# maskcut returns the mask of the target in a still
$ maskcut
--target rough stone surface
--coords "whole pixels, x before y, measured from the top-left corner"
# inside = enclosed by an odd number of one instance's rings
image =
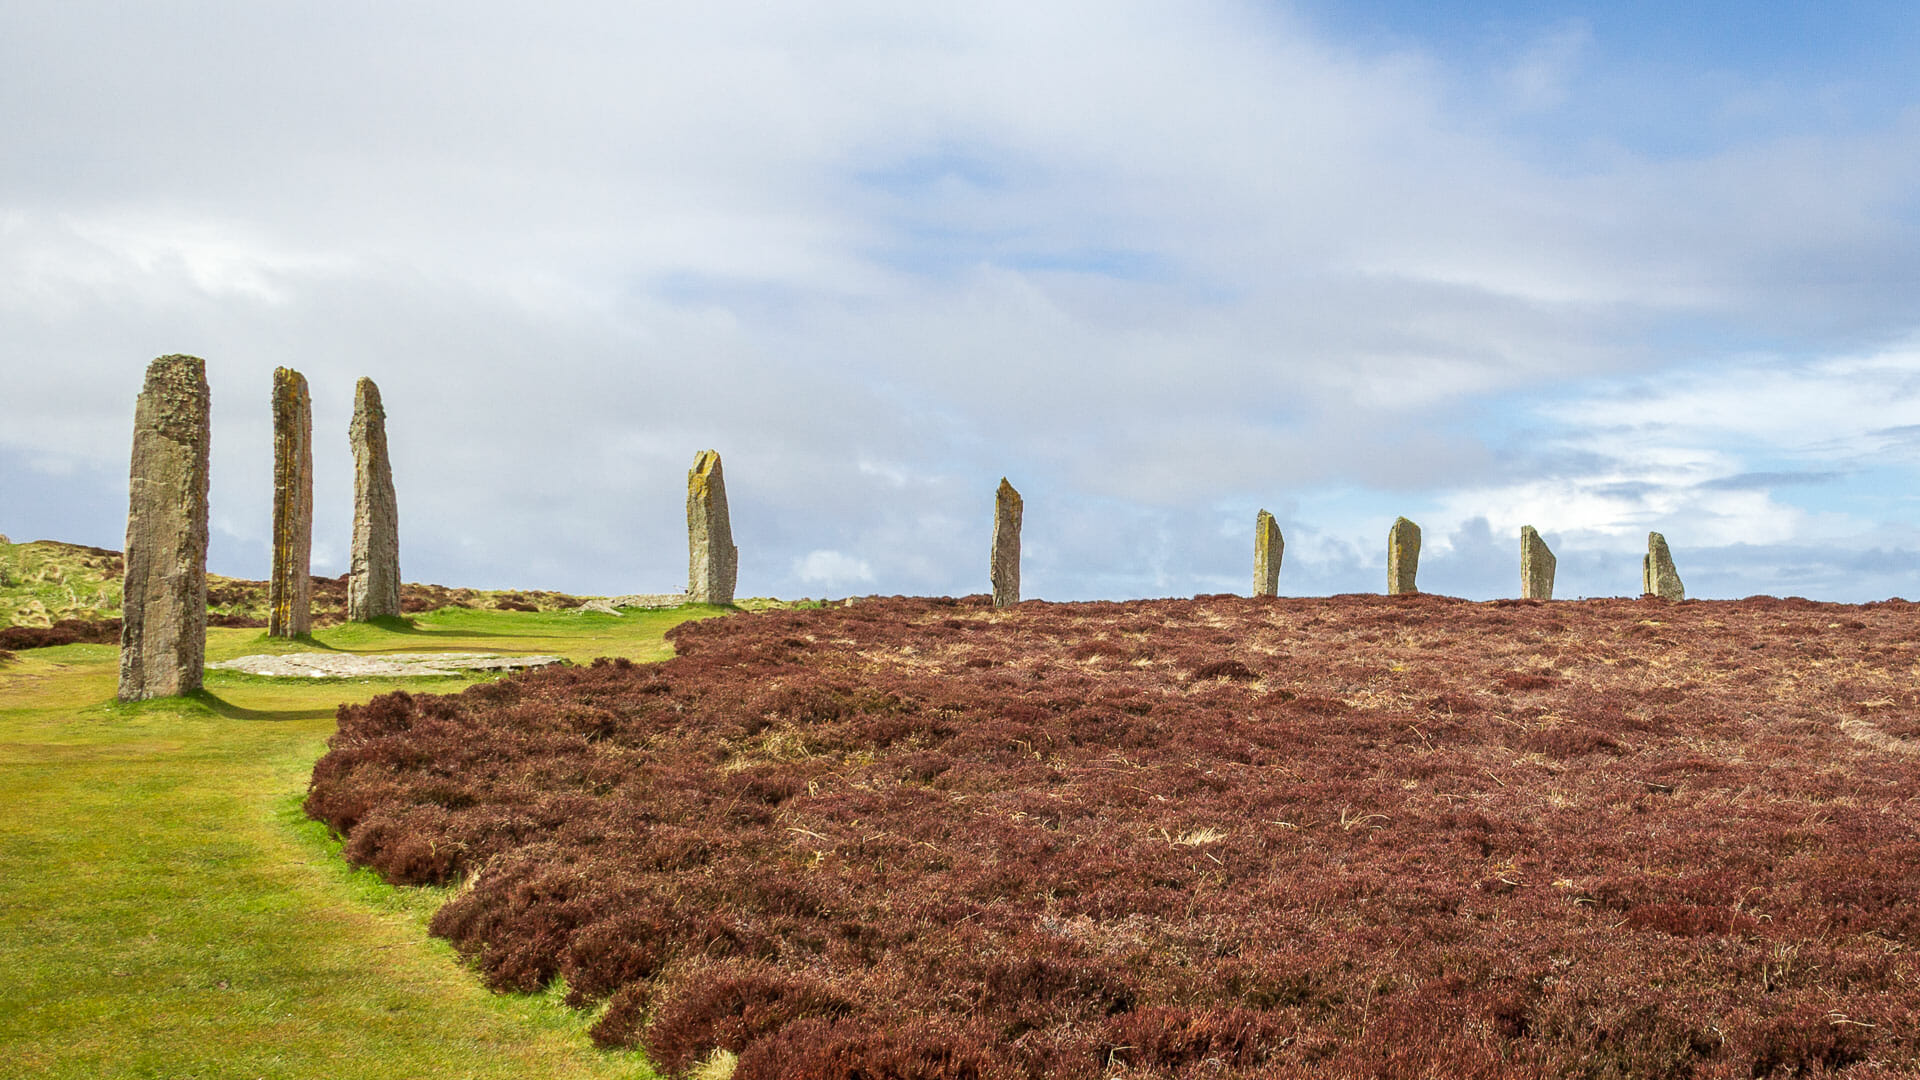
[[[631,594],[613,598],[608,602],[617,609],[637,608],[642,609],[663,609],[679,607],[689,602],[688,594]]]
[[[271,405],[274,424],[274,474],[271,571],[269,581],[268,636],[293,637],[309,634],[311,629],[312,445],[311,403],[307,382],[300,373],[281,366],[274,371]]]
[[[616,605],[608,600],[592,599],[582,603],[576,610],[582,613],[594,613],[618,616],[622,614]]]
[[[348,590],[348,619],[354,622],[401,614],[397,505],[385,430],[385,414],[379,391],[371,379],[362,377],[357,383],[355,409],[349,432],[355,464],[355,504]]]
[[[208,668],[239,671],[261,676],[326,678],[447,676],[474,671],[514,670],[565,663],[562,657],[548,655],[512,655],[481,653],[444,653],[365,656],[346,653],[296,653],[280,655],[254,655],[208,664]]]
[[[1388,540],[1388,594],[1393,595],[1418,593],[1416,580],[1422,533],[1416,523],[1400,516],[1391,527]]]
[[[1004,608],[1017,604],[1020,599],[1021,530],[1023,513],[1023,499],[1004,476],[997,489],[992,537],[990,572],[993,607]]]
[[[1649,594],[1658,598],[1677,601],[1685,599],[1684,586],[1676,570],[1669,547],[1663,535],[1657,532],[1649,532],[1648,553],[1643,558],[1643,594]]]
[[[1523,599],[1552,600],[1557,560],[1547,545],[1531,525],[1521,527],[1521,595]]]
[[[130,473],[130,503],[124,557],[123,609],[118,697],[130,701],[190,693],[202,686],[207,614],[206,554],[208,535],[210,396],[201,358],[168,354],[151,362],[137,403]]]
[[[1253,576],[1253,596],[1277,596],[1277,587],[1284,549],[1284,539],[1275,519],[1268,511],[1263,509],[1258,512],[1256,520],[1255,554]]]
[[[733,603],[737,574],[737,548],[732,541],[721,459],[716,450],[700,451],[688,475],[687,515],[689,538],[689,580],[688,599],[695,603],[725,605]]]

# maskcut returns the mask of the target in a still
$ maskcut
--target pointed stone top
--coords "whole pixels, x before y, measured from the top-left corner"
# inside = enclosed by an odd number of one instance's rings
[[[368,411],[384,413],[380,392],[374,381],[368,377],[361,377],[357,380],[355,399],[356,411]]]
[[[1393,524],[1393,528],[1410,527],[1418,531],[1418,526],[1409,519],[1403,516],[1398,516]]]
[[[723,476],[721,458],[717,450],[707,449],[698,452],[688,477],[689,495],[697,497],[705,497],[716,476]]]
[[[1003,476],[999,483],[996,494],[997,499],[1011,499],[1017,506],[1022,500],[1020,494],[1010,483],[1007,478]]]
[[[1685,589],[1675,567],[1669,546],[1664,536],[1658,532],[1649,532],[1648,551],[1643,560],[1643,594],[1650,594],[1662,599],[1678,601],[1685,599]]]

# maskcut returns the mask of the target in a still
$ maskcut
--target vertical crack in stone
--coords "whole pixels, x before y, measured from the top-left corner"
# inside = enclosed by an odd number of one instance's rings
[[[1017,604],[1020,599],[1021,532],[1024,500],[1003,476],[996,492],[990,571],[993,607],[1004,608]]]
[[[1398,517],[1390,529],[1388,541],[1388,594],[1394,595],[1418,593],[1416,581],[1421,540],[1421,530],[1415,523],[1404,517]]]
[[[371,379],[362,377],[357,383],[355,409],[349,432],[355,464],[355,502],[348,596],[348,618],[354,622],[401,614],[396,495],[392,479],[385,428],[385,414],[379,390]]]
[[[275,369],[271,401],[274,424],[274,475],[272,533],[272,563],[269,584],[269,637],[299,637],[311,632],[312,444],[311,404],[307,381],[299,372],[280,366]]]
[[[177,354],[154,359],[137,402],[131,458],[129,509],[124,557],[123,609],[118,697],[124,702],[189,693],[202,686],[207,616],[206,552],[208,537],[210,394],[201,358]]]
[[[727,605],[733,603],[737,577],[737,548],[732,540],[721,458],[717,451],[709,449],[699,452],[688,475],[687,515],[689,543],[689,601],[696,603]]]
[[[1275,519],[1267,510],[1261,509],[1257,514],[1255,530],[1255,552],[1253,576],[1253,596],[1277,596],[1277,587],[1284,549],[1284,539]]]

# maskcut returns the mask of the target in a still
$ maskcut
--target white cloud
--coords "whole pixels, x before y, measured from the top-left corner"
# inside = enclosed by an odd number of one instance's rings
[[[872,583],[875,576],[868,562],[838,551],[814,550],[795,561],[794,576],[799,580],[808,584],[834,588],[859,583]]]
[[[1837,134],[1766,135],[1688,154],[1576,147],[1559,156],[1506,129],[1510,107],[1549,109],[1595,82],[1607,53],[1580,24],[1545,28],[1509,71],[1513,100],[1485,109],[1460,100],[1438,58],[1409,49],[1378,55],[1317,36],[1282,7],[1075,2],[1043,7],[999,1],[940,11],[869,3],[553,6],[539,15],[431,4],[344,16],[318,7],[240,21],[219,3],[113,13],[61,4],[0,34],[0,61],[27,93],[0,95],[10,154],[0,165],[0,448],[115,475],[144,360],[174,350],[208,357],[216,410],[214,502],[233,525],[226,572],[264,574],[264,551],[243,522],[265,518],[266,377],[276,363],[301,368],[314,386],[321,532],[344,532],[346,396],[356,375],[377,377],[390,407],[408,573],[457,583],[547,585],[601,593],[669,588],[684,573],[680,483],[695,449],[723,450],[749,593],[853,581],[894,592],[982,589],[991,484],[1007,473],[1029,494],[1033,587],[1062,598],[1118,590],[1196,591],[1243,578],[1241,545],[1218,539],[1220,507],[1301,499],[1300,581],[1371,588],[1379,522],[1418,502],[1441,537],[1484,515],[1497,535],[1525,516],[1591,545],[1621,544],[1646,521],[1692,515],[1713,538],[1835,536],[1872,515],[1796,504],[1761,489],[1700,487],[1745,472],[1897,462],[1912,415],[1898,357],[1736,364],[1726,340],[1780,339],[1808,357],[1842,356],[1913,331],[1908,282],[1920,257],[1906,200],[1920,178],[1920,118]],[[1506,446],[1494,412],[1522,413],[1540,435]],[[59,533],[61,505],[8,506]]]

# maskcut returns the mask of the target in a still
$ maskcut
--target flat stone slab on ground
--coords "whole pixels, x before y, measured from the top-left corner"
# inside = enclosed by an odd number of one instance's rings
[[[631,594],[612,598],[609,602],[614,608],[638,608],[655,609],[679,607],[690,602],[690,597],[685,593],[673,594]]]
[[[562,657],[547,655],[510,655],[487,653],[417,653],[370,656],[347,653],[293,653],[278,655],[258,654],[207,664],[208,669],[231,670],[262,676],[331,678],[448,676],[474,671],[500,671],[546,666],[565,662]]]

